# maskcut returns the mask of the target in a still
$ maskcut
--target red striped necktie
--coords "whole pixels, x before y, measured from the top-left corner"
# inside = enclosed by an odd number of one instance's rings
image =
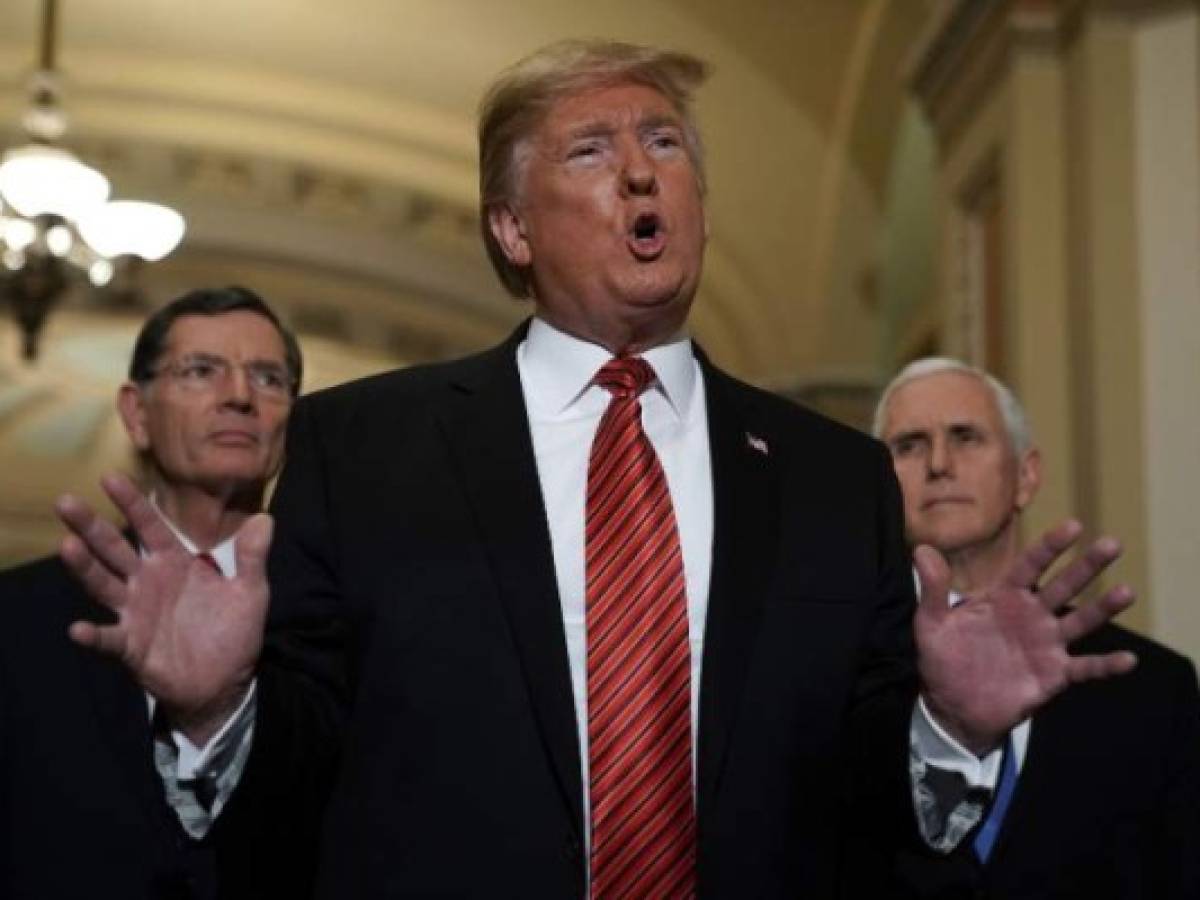
[[[596,432],[589,461],[586,509],[586,599],[588,726],[591,822],[591,879],[593,899],[692,897],[695,890],[695,817],[692,768],[691,669],[685,583],[678,530],[664,471],[641,425],[640,393],[656,378],[652,368],[641,358],[616,357],[602,367],[594,380],[613,394]]]

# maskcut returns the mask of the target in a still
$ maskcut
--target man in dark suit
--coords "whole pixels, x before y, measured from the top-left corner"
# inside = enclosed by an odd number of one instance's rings
[[[51,900],[80,897],[175,898],[215,896],[213,848],[205,836],[221,808],[206,804],[206,759],[168,728],[151,734],[155,698],[122,668],[68,640],[68,628],[74,621],[111,622],[112,614],[89,598],[57,557],[28,564],[0,575],[3,626],[0,630],[0,897]],[[155,504],[191,553],[206,553],[208,562],[192,562],[208,580],[235,573],[233,535],[246,518],[260,509],[264,487],[281,462],[285,422],[301,376],[299,347],[260,298],[240,288],[191,292],[160,309],[143,325],[116,405],[131,440],[142,457]],[[206,755],[219,759],[237,747],[217,740]]]
[[[700,275],[706,232],[700,145],[688,101],[705,68],[691,56],[620,44],[571,42],[545,49],[505,72],[484,101],[480,130],[482,220],[488,252],[510,292],[533,300],[535,317],[500,347],[463,361],[379,376],[301,402],[289,428],[289,459],[273,503],[276,538],[265,515],[242,526],[237,591],[248,637],[216,648],[203,671],[181,672],[166,653],[148,661],[149,619],[166,614],[201,621],[222,598],[179,570],[174,542],[136,490],[117,480],[107,486],[151,552],[134,557],[78,502],[61,506],[75,535],[63,555],[96,596],[122,613],[117,625],[74,633],[160,687],[173,721],[201,745],[254,693],[253,749],[225,815],[261,836],[329,796],[317,891],[321,897],[829,897],[881,870],[860,863],[913,831],[908,745],[912,718],[946,721],[953,754],[988,748],[1020,716],[1071,681],[1127,670],[1129,657],[1068,658],[1041,623],[1113,554],[1101,545],[1034,598],[1026,588],[1078,534],[1071,524],[1046,535],[981,602],[1020,604],[1002,639],[933,602],[919,616],[924,705],[916,709],[911,576],[893,474],[879,445],[722,374],[687,339],[684,326]],[[979,652],[1001,678],[1028,659],[1047,660],[1032,692],[963,684],[957,646],[984,636]],[[1123,588],[1064,621],[1085,631],[1132,600]],[[930,593],[945,595],[946,571],[934,553],[920,559]],[[264,647],[256,629],[270,593],[271,618]],[[168,636],[183,647],[200,636],[183,626]]]
[[[1193,665],[1176,652],[1109,623],[1081,640],[1075,649],[1090,653],[1125,651],[1137,654],[1139,667],[1125,678],[1088,684],[1061,695],[1014,728],[992,762],[1002,770],[999,789],[984,819],[954,851],[943,856],[921,847],[900,862],[915,897],[1073,898],[1092,900],[1200,898],[1200,697]],[[875,431],[890,447],[903,495],[909,540],[939,549],[950,565],[953,597],[965,597],[1000,578],[1017,554],[1020,515],[1037,494],[1042,464],[1021,405],[1009,389],[988,374],[954,360],[935,358],[916,361],[900,372],[884,392],[876,414]]]

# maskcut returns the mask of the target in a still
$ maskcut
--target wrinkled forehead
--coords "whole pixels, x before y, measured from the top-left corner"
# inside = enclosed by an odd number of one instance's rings
[[[515,187],[520,187],[522,177],[530,159],[539,153],[552,153],[555,148],[577,136],[618,131],[624,128],[647,129],[668,125],[680,128],[688,155],[702,182],[699,136],[682,108],[657,86],[634,79],[621,79],[609,82],[585,84],[554,97],[539,114],[531,118],[512,147],[512,162],[516,176]]]
[[[908,431],[940,431],[955,425],[972,424],[990,431],[1006,433],[1000,411],[992,391],[982,379],[968,372],[946,371],[919,376],[897,387],[888,401],[883,432],[886,440]]]
[[[282,336],[271,321],[258,313],[248,310],[236,310],[212,315],[190,314],[181,316],[172,323],[163,341],[163,355],[182,356],[202,354],[242,360],[258,360],[284,362],[286,353]]]
[[[565,94],[553,101],[537,125],[536,132],[539,136],[555,137],[581,129],[642,127],[663,124],[670,124],[683,127],[683,112],[676,108],[667,96],[654,87],[637,82],[626,81],[585,88]]]

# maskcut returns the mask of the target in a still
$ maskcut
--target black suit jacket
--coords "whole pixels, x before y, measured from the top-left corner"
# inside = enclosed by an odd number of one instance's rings
[[[273,501],[277,529],[271,554],[272,620],[260,675],[255,747],[231,811],[262,836],[271,833],[266,821],[311,816],[304,801],[329,798],[320,858],[319,896],[334,898],[436,896],[560,898],[581,897],[585,881],[579,751],[562,619],[547,525],[514,354],[523,329],[501,347],[464,361],[379,376],[306,398],[297,404],[290,423],[288,459]],[[699,711],[698,756],[699,891],[703,897],[833,897],[845,878],[864,848],[912,827],[905,761],[908,721],[914,694],[911,635],[912,583],[891,462],[877,443],[728,377],[703,360],[714,483],[715,537]]]
[[[0,897],[16,900],[72,900],[84,897],[160,900],[213,897],[215,889],[212,847],[189,840],[166,804],[154,763],[146,696],[121,668],[70,642],[66,628],[75,619],[104,620],[104,612],[89,600],[57,559],[48,559],[0,573]]]
[[[1009,810],[986,866],[976,860],[968,837],[956,852],[944,858],[918,846],[900,861],[909,896],[929,900],[972,898],[1018,898],[1024,900],[1192,900],[1200,897],[1200,697],[1194,668],[1186,659],[1162,646],[1111,624],[1078,643],[1073,652],[1090,653],[1131,650],[1139,656],[1139,666],[1128,676],[1072,687],[1035,715],[1025,762]]]

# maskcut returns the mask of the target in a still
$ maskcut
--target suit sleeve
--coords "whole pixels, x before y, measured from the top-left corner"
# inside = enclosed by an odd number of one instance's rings
[[[1172,705],[1174,710],[1172,734],[1168,743],[1166,783],[1163,819],[1159,828],[1159,843],[1163,855],[1155,869],[1164,882],[1154,894],[1170,900],[1192,900],[1200,896],[1200,692],[1194,667],[1181,659]]]
[[[908,765],[909,725],[917,691],[912,623],[915,601],[911,562],[904,536],[901,500],[890,459],[880,446],[877,458],[876,481],[877,589],[860,672],[851,724],[853,763],[847,810],[848,854],[842,868],[843,897],[892,896],[891,868],[894,851],[919,839],[912,805]]]
[[[315,874],[322,818],[337,766],[345,716],[345,628],[340,597],[336,546],[328,503],[327,470],[321,432],[312,400],[297,403],[289,423],[287,459],[270,507],[276,524],[268,566],[271,594],[266,637],[257,680],[257,707],[253,746],[242,780],[214,830],[224,883],[238,886],[233,897],[307,896]]]

